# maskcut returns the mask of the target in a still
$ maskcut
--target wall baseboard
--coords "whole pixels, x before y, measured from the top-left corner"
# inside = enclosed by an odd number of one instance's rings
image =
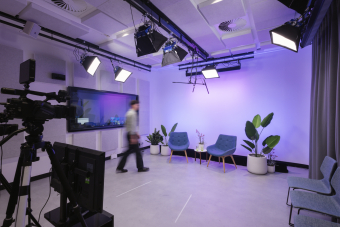
[[[281,161],[276,161],[277,167],[279,166],[284,168],[285,170],[287,166],[296,167],[300,168],[309,169],[309,165]],[[233,155],[235,162],[238,165],[247,166],[247,156],[235,155]],[[195,153],[193,149],[188,149],[187,152],[188,157],[194,158],[195,156]],[[185,156],[184,152],[179,151],[179,152],[174,151],[173,155],[184,156]],[[233,164],[231,158],[226,158],[225,161],[227,163]],[[206,159],[206,155],[208,155],[208,153],[204,152],[206,153],[202,153],[202,159],[204,160]],[[218,162],[218,158],[213,156],[211,160],[212,161]],[[283,170],[281,171],[285,172],[287,171]],[[197,157],[199,158],[199,155],[196,156]],[[210,157],[208,156],[207,156],[208,159]]]
[[[141,147],[140,150],[143,151],[146,149],[150,148],[150,146],[145,146],[147,147]],[[117,157],[120,157],[124,154],[122,153],[118,154],[117,153]]]

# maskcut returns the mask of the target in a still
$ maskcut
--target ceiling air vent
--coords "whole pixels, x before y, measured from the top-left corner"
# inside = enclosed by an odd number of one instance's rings
[[[86,10],[87,9],[87,5],[85,1],[83,0],[51,0],[51,2],[52,2],[60,8],[67,11],[74,12],[82,12]]]
[[[243,28],[247,23],[246,19],[238,18],[237,19],[233,19],[228,21],[223,22],[219,25],[219,29],[222,31],[227,32],[231,32],[236,31]]]

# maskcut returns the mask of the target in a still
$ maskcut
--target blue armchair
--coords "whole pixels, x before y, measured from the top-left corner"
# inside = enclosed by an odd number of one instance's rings
[[[171,132],[168,144],[171,150],[171,153],[169,162],[170,164],[173,152],[174,151],[184,151],[186,158],[186,159],[188,163],[187,153],[186,151],[190,145],[187,132]]]
[[[289,194],[291,190],[300,189],[326,195],[331,195],[333,191],[331,185],[331,179],[333,175],[337,165],[337,161],[327,155],[324,159],[320,169],[324,177],[324,178],[320,180],[298,177],[289,176],[287,177],[288,187],[289,185],[286,204],[288,205]]]
[[[237,167],[233,158],[232,154],[235,152],[236,148],[237,137],[235,136],[224,135],[220,134],[215,144],[207,147],[207,151],[210,155],[209,160],[207,166],[208,167],[212,156],[215,156],[223,159],[223,163],[224,173],[225,171],[225,157],[226,157],[230,156],[234,164],[236,169],[237,169]]]

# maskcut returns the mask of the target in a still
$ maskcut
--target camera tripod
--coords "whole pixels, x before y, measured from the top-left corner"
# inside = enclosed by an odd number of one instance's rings
[[[0,142],[0,147],[11,138],[21,132],[26,131],[29,135],[25,137],[26,141],[25,143],[21,144],[20,150],[21,150],[16,169],[13,185],[11,189],[6,179],[1,174],[0,180],[4,181],[4,185],[9,192],[10,190],[10,196],[6,212],[6,218],[4,219],[2,227],[10,227],[14,221],[15,223],[15,227],[25,227],[26,215],[28,215],[28,220],[29,222],[27,226],[41,226],[31,213],[32,211],[30,207],[30,183],[32,163],[39,160],[37,156],[37,149],[42,149],[42,151],[46,151],[52,164],[52,168],[54,169],[71,204],[75,214],[83,227],[87,227],[81,212],[80,208],[76,202],[76,198],[59,162],[56,157],[51,143],[42,140],[43,122],[26,123],[25,120],[23,124],[27,128],[20,129],[10,134],[1,141]],[[13,216],[16,206],[18,205],[14,220]]]

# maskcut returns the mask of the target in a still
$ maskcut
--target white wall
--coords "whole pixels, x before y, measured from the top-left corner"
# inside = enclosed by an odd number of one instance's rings
[[[178,122],[177,131],[183,131],[188,132],[190,141],[190,148],[194,148],[198,143],[198,138],[195,133],[196,129],[205,134],[207,146],[215,143],[219,134],[237,135],[237,149],[235,154],[246,156],[249,152],[241,146],[242,140],[247,139],[244,132],[245,124],[247,120],[251,121],[256,114],[260,114],[262,119],[268,114],[274,111],[274,117],[271,124],[264,130],[260,140],[262,142],[268,135],[281,135],[281,140],[275,150],[278,156],[278,160],[296,163],[308,164],[309,134],[310,91],[311,81],[311,47],[299,50],[299,54],[286,50],[259,55],[252,59],[242,61],[242,70],[220,73],[220,79],[211,79],[206,81],[211,94],[207,94],[205,86],[197,86],[194,94],[192,85],[171,83],[177,81],[187,81],[184,70],[180,72],[176,66],[169,70],[160,70],[153,74],[151,85],[151,129],[159,129],[162,123],[169,129],[174,123]]]
[[[100,58],[102,62],[94,77],[82,72],[81,70],[85,71],[76,60],[73,54],[73,48],[41,37],[34,39],[26,35],[17,29],[11,28],[2,24],[0,26],[0,53],[5,47],[11,47],[22,51],[22,60],[24,61],[30,58],[36,58],[39,75],[36,78],[36,82],[31,84],[31,89],[39,91],[48,92],[57,91],[61,89],[66,89],[67,86],[76,86],[97,89],[102,89],[120,92],[131,93],[140,95],[141,106],[143,107],[143,113],[141,117],[146,122],[150,122],[149,117],[150,94],[149,87],[150,72],[142,71],[135,68],[124,65],[122,66],[133,73],[127,84],[118,84],[108,78],[108,74],[114,75],[110,60]],[[66,119],[53,119],[45,124],[45,129],[44,138],[52,142],[57,141],[95,149],[105,151],[107,156],[116,157],[118,153],[122,152],[126,146],[123,135],[125,129],[110,129],[85,132],[67,133],[66,128]],[[49,171],[50,165],[47,154],[39,151],[40,161],[33,164],[32,176],[40,175]],[[18,152],[16,154],[4,159],[4,163],[3,172],[6,178],[11,182],[14,176]],[[0,87],[4,86],[18,88],[22,87],[18,82],[19,75],[9,75],[0,71]],[[63,69],[58,73],[65,73],[66,77],[66,81],[60,84],[60,81],[46,80],[47,74],[59,69]],[[20,150],[20,143],[25,142],[23,136],[18,140],[12,139],[11,147],[16,147]],[[9,61],[8,69],[19,69],[19,65],[16,60],[15,64]],[[150,124],[141,126],[141,130],[145,135],[149,130]],[[53,59],[57,59],[58,67],[54,69],[57,64],[53,64]],[[37,100],[42,98],[31,96],[29,97]],[[148,145],[143,139],[143,147]],[[51,104],[57,104],[53,100]],[[14,95],[10,98],[17,98]],[[14,123],[21,123],[18,120]],[[106,138],[111,138],[110,142]],[[18,74],[18,70],[14,71]],[[103,80],[100,79],[103,75]],[[146,106],[143,106],[144,102]]]

